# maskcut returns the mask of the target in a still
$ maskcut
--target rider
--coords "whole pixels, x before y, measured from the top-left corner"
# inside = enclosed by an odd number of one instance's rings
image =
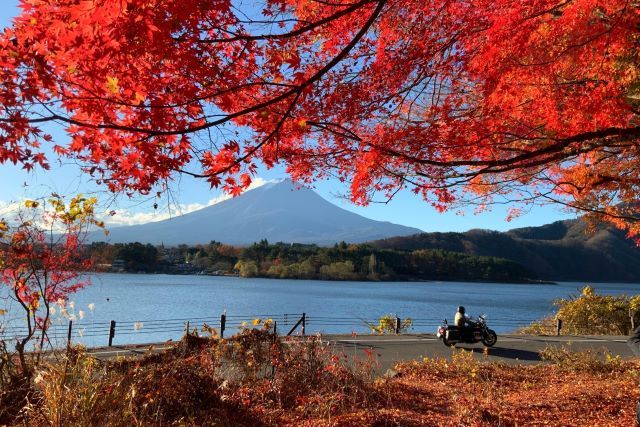
[[[465,308],[464,306],[459,306],[456,313],[455,314],[454,323],[457,327],[461,328],[464,327],[465,323],[466,323]]]
[[[463,340],[467,340],[469,335],[469,328],[466,326],[470,323],[469,320],[465,314],[465,306],[459,306],[455,315],[454,320],[454,324],[459,328],[460,332],[460,336]]]

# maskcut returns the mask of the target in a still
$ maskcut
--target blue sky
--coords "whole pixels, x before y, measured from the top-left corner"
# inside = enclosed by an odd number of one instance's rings
[[[94,185],[80,171],[77,165],[68,160],[59,161],[52,155],[50,159],[52,170],[48,171],[38,170],[28,173],[10,164],[0,164],[0,216],[15,202],[28,198],[44,197],[53,191],[63,194],[87,193],[96,192],[103,205],[104,211],[115,210],[119,213],[113,218],[113,224],[125,224],[162,219],[170,213],[187,212],[213,203],[221,198],[221,192],[211,190],[206,182],[187,177],[176,177],[169,196],[162,199],[158,211],[153,210],[154,201],[139,197],[131,199],[120,197],[115,199],[102,188]],[[469,211],[462,215],[456,212],[439,213],[420,198],[407,191],[400,193],[388,204],[373,204],[366,207],[356,206],[335,195],[345,194],[346,188],[336,180],[317,182],[316,191],[333,203],[351,211],[373,219],[388,221],[418,228],[427,231],[463,231],[474,228],[482,228],[500,230],[543,224],[574,216],[554,206],[534,206],[524,215],[510,222],[506,221],[507,212],[504,206],[476,215]],[[11,18],[19,14],[18,0],[2,0],[0,7],[0,27],[10,25]],[[260,168],[258,181],[284,179],[286,175],[281,167],[270,170]],[[64,141],[66,137],[63,129],[47,128],[58,141]]]

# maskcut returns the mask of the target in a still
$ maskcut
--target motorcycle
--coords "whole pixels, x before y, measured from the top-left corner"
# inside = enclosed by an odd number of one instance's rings
[[[444,320],[442,325],[438,328],[436,336],[441,339],[445,345],[450,347],[454,346],[458,343],[464,343],[473,344],[481,341],[486,347],[492,347],[497,341],[497,334],[491,329],[487,327],[485,314],[478,317],[478,322],[469,321],[470,325],[468,328],[468,336],[462,338],[460,328],[454,325],[449,325],[446,319]]]

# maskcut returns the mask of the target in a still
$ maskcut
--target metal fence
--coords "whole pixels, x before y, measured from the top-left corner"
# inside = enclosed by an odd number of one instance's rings
[[[276,326],[278,335],[327,333],[331,334],[372,333],[372,327],[379,325],[380,318],[317,316],[305,313],[276,314],[272,313],[252,314],[223,314],[219,316],[188,318],[122,320],[113,320],[109,322],[99,322],[78,320],[66,322],[57,322],[51,325],[47,332],[47,339],[54,346],[60,347],[71,342],[84,344],[91,347],[124,344],[158,342],[180,338],[188,329],[202,331],[205,325],[215,329],[222,336],[232,335],[242,328],[260,327],[267,318],[272,326]],[[426,317],[412,318],[410,327],[406,329],[399,327],[400,317],[395,317],[398,322],[396,332],[404,331],[410,333],[433,333],[444,319],[436,317]],[[513,331],[540,319],[506,318],[488,318],[489,327],[503,331]],[[25,328],[18,325],[12,325],[0,330],[0,335],[6,339],[24,334]],[[255,319],[260,319],[257,325],[253,324]]]

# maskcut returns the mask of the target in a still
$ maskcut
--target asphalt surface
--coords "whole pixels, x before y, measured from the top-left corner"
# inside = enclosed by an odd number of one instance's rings
[[[485,347],[481,343],[473,344],[457,344],[454,349],[463,349],[472,351],[475,357],[483,360],[504,362],[510,364],[529,364],[542,362],[538,352],[549,346],[564,347],[573,351],[590,349],[603,353],[607,351],[613,356],[630,357],[634,356],[626,343],[626,337],[586,336],[572,336],[550,337],[515,335],[504,335],[498,337],[497,344],[485,351]],[[374,352],[378,356],[381,369],[385,370],[393,366],[396,362],[411,360],[421,360],[426,357],[433,358],[450,358],[453,352],[452,348],[447,347],[433,335],[405,335],[400,336],[376,336],[356,338],[335,338],[334,342],[337,349],[347,354]]]
[[[433,335],[425,334],[404,334],[402,335],[362,335],[358,336],[346,335],[322,336],[322,341],[332,348],[338,354],[343,354],[349,358],[364,358],[372,356],[376,358],[379,365],[378,370],[385,371],[399,361],[420,360],[426,357],[433,358],[450,358],[453,351]],[[485,353],[485,348],[481,343],[473,344],[458,344],[455,348],[469,350],[478,358],[491,361],[499,361],[511,364],[528,364],[541,362],[539,351],[549,346],[563,346],[574,351],[589,349],[601,352],[607,351],[613,356],[630,357],[634,356],[626,343],[626,337],[614,336],[569,336],[551,337],[520,335],[500,335],[496,344]],[[158,352],[171,348],[174,343],[159,343],[134,346],[119,346],[90,349],[92,356],[103,360],[121,357],[140,356],[149,351]],[[297,340],[293,339],[290,345],[295,345]]]

